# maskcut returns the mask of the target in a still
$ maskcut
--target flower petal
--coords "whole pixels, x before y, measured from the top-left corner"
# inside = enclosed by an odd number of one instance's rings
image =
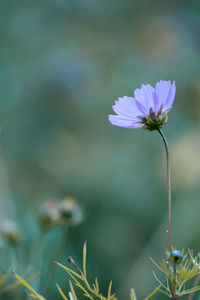
[[[157,82],[156,87],[156,92],[157,98],[159,102],[159,109],[163,104],[163,111],[164,111],[168,110],[171,106],[173,102],[175,94],[175,81],[171,86],[171,81],[162,81],[162,80],[159,82]]]
[[[159,109],[160,109],[160,105],[158,97],[156,91],[154,90],[153,94],[154,108],[154,112],[157,113],[158,113]]]
[[[115,125],[120,127],[133,128],[137,128],[143,126],[144,124],[139,122],[139,121],[135,119],[136,120],[133,120],[123,117],[124,116],[109,115],[109,120],[112,125]]]
[[[173,81],[170,91],[168,95],[168,97],[165,104],[164,103],[163,111],[166,112],[164,111],[169,111],[171,109],[175,96],[176,88],[175,81]]]
[[[151,107],[154,108],[154,103],[153,96],[154,88],[149,84],[145,85],[143,85],[142,84],[141,89],[136,89],[134,92],[135,99],[140,103],[142,104],[145,109],[145,113],[148,114]]]
[[[119,115],[127,117],[133,119],[137,117],[138,116],[142,116],[143,114],[138,107],[134,98],[125,96],[123,97],[118,99],[118,101],[115,101],[115,105],[112,107],[115,113],[116,113]]]

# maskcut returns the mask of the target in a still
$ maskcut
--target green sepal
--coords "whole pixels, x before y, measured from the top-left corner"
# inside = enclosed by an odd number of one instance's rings
[[[162,127],[167,121],[168,117],[167,118],[167,114],[166,112],[162,115],[156,116],[154,113],[154,116],[151,112],[150,118],[145,117],[144,120],[145,126],[143,128],[150,131],[156,130]]]

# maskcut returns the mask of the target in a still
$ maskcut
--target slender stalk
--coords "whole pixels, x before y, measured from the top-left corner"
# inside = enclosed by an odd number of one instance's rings
[[[200,280],[200,274],[198,274],[194,283],[193,288],[195,288],[198,284]],[[187,300],[192,300],[194,293],[193,291],[188,297]]]
[[[66,226],[66,228],[64,228],[62,233],[60,237],[60,240],[56,249],[51,259],[50,263],[50,267],[49,267],[47,276],[45,285],[43,290],[43,294],[45,294],[45,297],[48,298],[49,290],[50,290],[52,281],[56,271],[56,266],[53,262],[59,258],[62,254],[65,249],[68,238],[68,234],[69,230]]]
[[[178,298],[178,294],[177,296],[174,292],[174,285],[172,284],[175,284],[171,281],[170,280],[169,278],[169,286],[171,293],[171,299],[173,300],[177,300]]]
[[[9,250],[10,252],[11,268],[11,270],[16,269],[18,262],[17,247],[17,245],[15,244],[10,244]]]
[[[34,266],[35,264],[35,260],[39,261],[38,260],[38,257],[40,257],[38,254],[42,247],[42,242],[44,242],[45,233],[46,233],[44,229],[41,229],[37,237],[32,246],[30,257],[29,267],[31,268],[33,264]]]
[[[167,179],[168,197],[168,222],[167,239],[167,248],[170,253],[171,249],[171,181],[170,166],[169,153],[169,149],[168,144],[166,138],[161,130],[161,129],[158,128],[157,130],[161,136],[163,140],[165,146],[167,162]]]
[[[157,130],[161,136],[163,140],[166,152],[167,170],[167,179],[168,197],[168,221],[167,240],[167,248],[170,253],[171,249],[171,178],[170,167],[169,150],[168,143],[164,134],[163,134],[162,130],[158,128]],[[172,300],[176,300],[178,299],[178,295],[175,294],[174,288],[175,282],[174,283],[173,281],[169,283],[170,287],[171,295]],[[175,276],[174,279],[175,281]]]
[[[177,276],[176,269],[176,264],[175,262],[173,266],[174,274],[173,283],[171,287],[172,300],[174,300],[178,299],[178,295],[175,295],[174,293],[174,289],[176,282],[176,274]]]

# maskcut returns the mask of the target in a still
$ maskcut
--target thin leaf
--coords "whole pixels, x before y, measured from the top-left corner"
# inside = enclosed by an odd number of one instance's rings
[[[2,287],[5,283],[7,278],[7,274],[5,273],[3,273],[0,277],[0,287]]]
[[[193,293],[200,290],[200,286],[194,288],[192,288],[181,292],[180,295],[188,294]]]
[[[73,287],[71,280],[69,280],[70,289],[73,297],[75,299],[73,300],[78,300]]]
[[[68,299],[63,292],[58,284],[56,282],[56,285],[60,294],[64,300],[68,300]]]
[[[93,299],[93,298],[89,293],[81,284],[73,275],[68,272],[69,276],[73,279],[76,285],[86,294],[88,298]],[[88,290],[91,291],[91,289]]]
[[[20,286],[22,284],[18,281],[16,282],[15,282],[6,286],[0,290],[0,294],[4,293]],[[26,279],[27,282],[31,281],[40,276],[41,273],[39,273],[41,272],[37,273],[30,277]]]
[[[69,292],[69,294],[70,300],[74,300],[74,299],[71,292]]]
[[[67,267],[63,265],[58,262],[55,261],[55,263],[64,269],[68,272],[72,273],[73,274],[79,278],[79,279],[83,280],[83,277],[79,274]]]
[[[153,273],[153,274],[155,278],[158,282],[164,289],[168,291],[168,290],[164,284],[158,279],[154,272]]]
[[[36,295],[27,293],[27,295],[33,298],[38,299],[38,297]]]
[[[99,279],[95,278],[95,282],[96,288],[97,293],[99,293],[99,287],[98,280]]]
[[[35,295],[37,299],[41,300],[45,300],[45,298],[39,294],[34,290],[30,284],[27,284],[29,283],[22,278],[22,277],[17,274],[18,273],[13,272],[14,277],[23,285]]]
[[[135,292],[133,288],[131,290],[130,296],[130,300],[137,300]]]
[[[111,280],[108,288],[108,300],[110,298],[112,294],[111,293],[112,286],[112,282]]]
[[[159,292],[160,292],[169,297],[169,293],[166,292],[160,288]]]
[[[168,272],[166,265],[166,263],[164,259],[163,260],[163,265],[166,273],[165,274],[169,273]]]
[[[166,275],[168,274],[164,271],[166,270],[164,270],[153,260],[154,259],[150,257],[150,259],[157,268]]]
[[[161,285],[157,286],[144,300],[147,300],[153,296],[161,287]]]
[[[87,248],[87,244],[85,241],[83,248],[83,273],[86,279],[86,260]]]

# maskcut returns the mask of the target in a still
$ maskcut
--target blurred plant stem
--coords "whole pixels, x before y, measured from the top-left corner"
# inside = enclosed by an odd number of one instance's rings
[[[30,257],[30,261],[28,267],[29,270],[32,266],[35,266],[36,262],[38,262],[39,257],[40,257],[42,256],[38,255],[40,249],[42,245],[42,243],[44,239],[45,233],[46,231],[43,229],[41,229],[38,236],[32,246]]]
[[[63,254],[63,251],[65,247],[66,243],[68,239],[68,227],[64,228],[60,238],[60,240],[56,249],[50,261],[50,265],[49,269],[47,273],[46,282],[43,291],[43,295],[48,298],[48,294],[51,286],[56,269],[56,264],[53,262],[56,260]]]
[[[200,274],[198,275],[197,276],[194,283],[193,288],[197,287],[198,284],[200,280]],[[195,292],[191,293],[188,297],[187,300],[192,300],[194,293]]]
[[[171,249],[171,214],[171,181],[170,166],[169,153],[169,149],[168,144],[166,138],[161,130],[161,129],[158,128],[157,130],[161,136],[163,140],[165,147],[166,152],[167,166],[167,179],[168,197],[168,222],[167,239],[167,248],[170,253]]]
[[[11,265],[11,270],[14,269],[16,269],[17,264],[18,260],[17,255],[17,249],[16,245],[10,245],[9,249],[10,253]]]

